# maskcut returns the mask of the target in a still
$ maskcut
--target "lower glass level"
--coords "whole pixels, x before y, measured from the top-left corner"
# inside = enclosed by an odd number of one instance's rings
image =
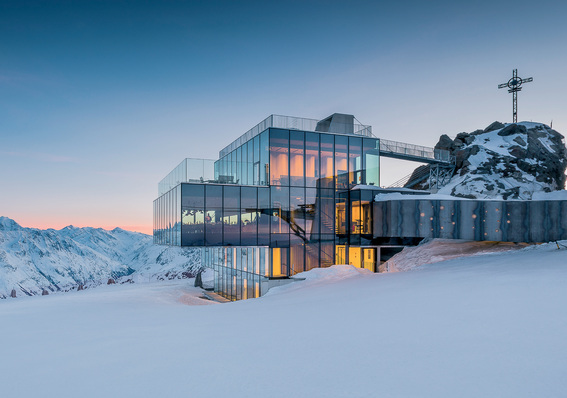
[[[232,301],[259,297],[263,295],[272,287],[280,285],[287,279],[286,274],[278,271],[282,268],[282,248],[270,248],[266,246],[226,246],[222,247],[201,247],[202,253],[203,265],[214,270],[214,292]],[[335,264],[349,264],[359,268],[364,268],[373,272],[377,272],[377,247],[364,247],[344,245],[336,245]]]

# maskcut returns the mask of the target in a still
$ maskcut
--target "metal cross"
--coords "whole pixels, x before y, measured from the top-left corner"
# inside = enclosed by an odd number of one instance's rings
[[[499,84],[498,89],[507,87],[509,88],[508,92],[513,94],[513,123],[517,123],[517,92],[522,90],[521,84],[525,83],[532,82],[533,78],[532,77],[524,79],[517,77],[517,69],[513,69],[513,76],[507,83]]]

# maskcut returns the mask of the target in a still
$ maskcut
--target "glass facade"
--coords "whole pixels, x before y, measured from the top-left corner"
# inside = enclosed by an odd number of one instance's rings
[[[344,250],[343,246],[369,244],[372,236],[371,190],[352,190],[357,185],[379,185],[379,140],[375,138],[274,128],[268,128],[225,155],[215,163],[215,180],[204,183],[182,183],[154,202],[154,239],[156,243],[203,247],[204,263],[215,270],[216,280],[215,290],[230,299],[256,297],[266,289],[266,281],[288,277],[312,268],[329,266],[352,256],[363,267],[363,252]]]
[[[181,212],[180,208],[181,202],[181,185],[178,185],[154,201],[153,210],[153,240],[155,244],[170,245],[181,245]]]

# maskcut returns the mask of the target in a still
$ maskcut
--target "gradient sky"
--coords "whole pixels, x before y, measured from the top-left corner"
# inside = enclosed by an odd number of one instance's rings
[[[58,229],[68,225],[127,229],[151,233],[153,200],[157,197],[157,183],[185,157],[217,158],[220,149],[272,113],[319,119],[336,112],[354,114],[362,123],[371,125],[377,137],[433,146],[442,133],[452,135],[485,127],[494,121],[511,122],[512,96],[496,86],[507,81],[516,67],[521,77],[534,77],[519,95],[519,119],[551,123],[560,133],[567,133],[566,99],[567,29],[567,3],[556,1],[280,1],[0,1],[0,214],[14,219],[23,226]],[[390,183],[409,173],[417,164],[389,160],[382,163],[382,184]]]

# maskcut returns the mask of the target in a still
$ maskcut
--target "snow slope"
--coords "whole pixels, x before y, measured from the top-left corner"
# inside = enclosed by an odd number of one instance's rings
[[[307,280],[276,288],[263,298],[225,304],[203,305],[212,303],[199,299],[200,291],[190,286],[192,280],[130,285],[112,285],[68,294],[0,300],[1,337],[0,350],[0,388],[2,396],[91,397],[196,397],[200,396],[265,397],[563,397],[567,388],[567,309],[567,276],[566,249],[559,250],[554,243],[514,251],[465,257],[421,266],[409,272],[378,274],[366,273],[343,266],[303,274]]]
[[[200,252],[193,249],[185,249],[153,245],[151,236],[139,233],[126,231],[118,228],[111,231],[92,228],[78,228],[71,226],[58,230],[42,230],[22,227],[9,218],[0,217],[0,298],[6,298],[15,288],[17,296],[40,294],[44,291],[50,292],[70,290],[80,285],[89,286],[108,282],[109,277],[113,279],[128,276],[130,280],[141,281],[187,276],[200,268]]]

